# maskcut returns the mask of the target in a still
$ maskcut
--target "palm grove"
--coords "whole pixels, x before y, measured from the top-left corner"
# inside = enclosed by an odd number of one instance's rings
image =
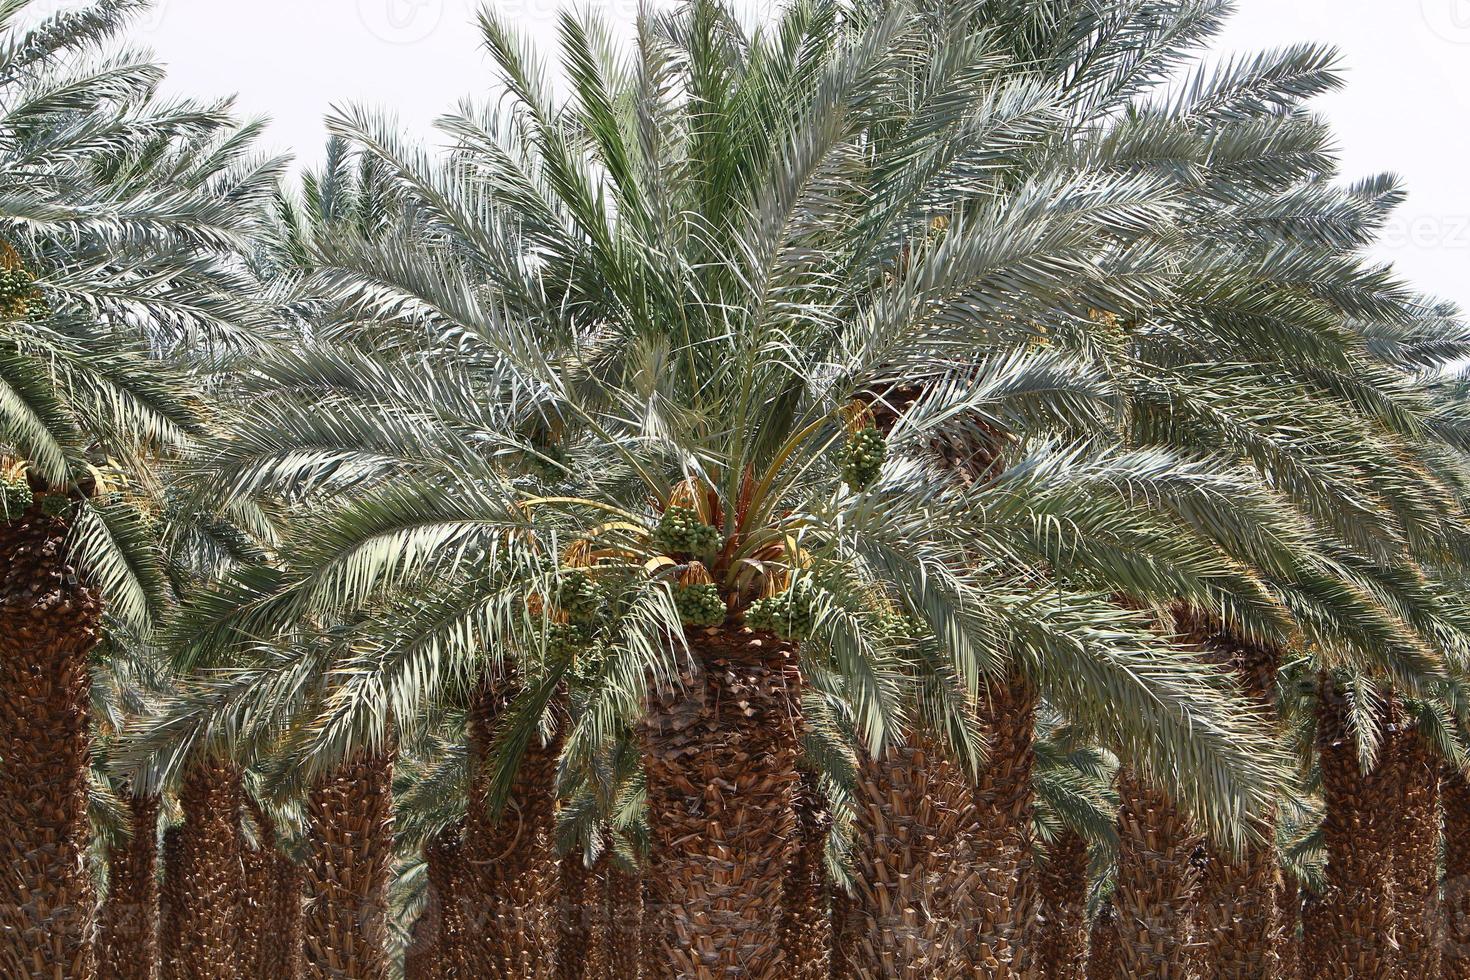
[[[1470,563],[1470,432],[1456,371],[1470,347],[1459,316],[1363,258],[1403,195],[1392,178],[1344,179],[1310,99],[1340,84],[1333,52],[1309,45],[1199,67],[1230,6],[1222,0],[796,0],[757,22],[714,0],[641,13],[633,31],[566,13],[555,51],[538,51],[488,7],[475,25],[496,71],[494,94],[445,114],[433,149],[367,108],[336,111],[322,167],[296,178],[224,104],[164,98],[159,68],[118,40],[140,2],[111,0],[41,18],[15,0],[0,6],[0,816],[0,975],[19,978],[958,978],[1461,978],[1470,974],[1470,615],[1458,587]]]

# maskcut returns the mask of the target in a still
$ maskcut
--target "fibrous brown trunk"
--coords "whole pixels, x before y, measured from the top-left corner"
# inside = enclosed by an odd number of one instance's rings
[[[471,778],[464,834],[464,856],[467,872],[461,892],[468,917],[464,931],[467,976],[513,976],[534,980],[551,980],[556,976],[561,866],[554,842],[555,778],[558,749],[533,739],[521,759],[504,809],[498,816],[490,812],[490,773],[486,763],[494,741],[496,723],[510,702],[513,691],[508,684],[504,690],[483,688],[472,707],[469,738]]]
[[[779,918],[785,881],[797,848],[794,804],[798,780],[799,677],[795,649],[767,635],[721,628],[689,632],[687,641],[698,668],[679,688],[661,691],[651,698],[642,731],[650,824],[647,925],[648,975],[659,978],[775,977],[789,975]]]
[[[558,951],[559,980],[601,980],[608,976],[608,946],[609,932],[608,903],[604,879],[609,863],[608,855],[604,854],[595,867],[588,867],[581,852],[566,855],[562,860],[560,937]]]
[[[1280,951],[1284,938],[1276,896],[1275,815],[1256,821],[1257,839],[1250,841],[1242,853],[1230,853],[1208,843],[1201,882],[1196,929],[1204,975],[1221,980],[1277,980],[1281,975]],[[1240,641],[1212,624],[1207,624],[1192,617],[1182,617],[1181,628],[1203,646],[1209,659],[1232,673],[1265,725],[1274,729],[1278,726],[1275,695],[1279,656],[1274,649]]]
[[[304,881],[301,869],[278,849],[274,821],[257,805],[250,801],[258,833],[257,844],[245,848],[243,858],[247,887],[246,940],[242,941],[242,957],[249,967],[241,972],[247,977],[299,980],[303,966],[302,955]]]
[[[162,859],[163,869],[160,896],[159,928],[160,980],[180,980],[179,955],[182,933],[181,915],[186,902],[182,863],[183,845],[183,830],[180,825],[168,829],[163,836]]]
[[[609,980],[639,980],[644,974],[644,888],[642,875],[613,863],[610,867],[605,881],[607,892],[609,914],[608,957]]]
[[[1470,976],[1470,783],[1462,772],[1447,769],[1443,776],[1444,864],[1441,917],[1443,932],[1441,974],[1442,980],[1458,980]]]
[[[405,962],[405,980],[467,980],[470,976],[465,964],[465,909],[461,892],[466,883],[460,827],[445,828],[425,843],[424,850],[428,882],[425,905],[413,929]]]
[[[130,838],[112,847],[108,859],[108,893],[101,912],[98,951],[99,980],[156,980],[159,966],[159,896],[157,876],[157,828],[161,801],[155,794],[129,796]]]
[[[1194,980],[1196,957],[1190,943],[1198,896],[1199,867],[1194,857],[1203,840],[1166,794],[1126,768],[1119,774],[1119,848],[1116,887],[1113,896],[1119,967],[1114,980],[1133,980],[1144,976],[1161,980]]]
[[[1086,974],[1087,980],[1113,980],[1122,975],[1123,967],[1121,961],[1116,911],[1110,902],[1103,905],[1094,921],[1090,932]]]
[[[1023,933],[1036,916],[1037,888],[1032,867],[1032,773],[1034,765],[1034,733],[1038,694],[1027,679],[1013,674],[1007,681],[990,686],[981,700],[981,717],[988,734],[989,756],[974,793],[975,815],[963,860],[970,862],[980,871],[980,890],[968,896],[973,908],[961,909],[961,922],[967,923],[961,934],[969,964],[982,975],[999,979],[1016,975],[1020,964]]]
[[[803,772],[797,799],[797,826],[798,844],[786,884],[783,909],[786,955],[792,966],[789,976],[796,980],[826,980],[830,977],[833,939],[830,895],[825,872],[825,853],[830,820],[822,794],[815,778]]]
[[[1323,947],[1329,930],[1322,921],[1327,911],[1320,895],[1308,892],[1303,896],[1301,907],[1302,932],[1299,951],[1298,976],[1304,980],[1315,980],[1323,975],[1327,954]]]
[[[170,914],[176,917],[177,939],[173,967],[175,980],[236,980],[240,977],[240,925],[245,918],[241,817],[244,797],[240,769],[230,762],[209,758],[196,761],[185,777],[179,795],[184,814],[177,857],[178,889],[170,891]]]
[[[1295,878],[1286,875],[1278,891],[1278,905],[1281,915],[1283,941],[1282,945],[1280,974],[1283,980],[1296,980],[1301,976],[1302,962],[1302,945],[1299,929],[1301,918],[1302,898],[1300,888]]]
[[[388,973],[388,894],[393,853],[391,785],[394,753],[390,750],[359,752],[311,790],[308,796],[310,854],[305,872],[307,899],[304,929],[304,976],[310,980],[386,980]]]
[[[1327,854],[1326,889],[1307,924],[1318,933],[1308,938],[1308,949],[1321,960],[1315,965],[1321,980],[1394,976],[1393,945],[1392,861],[1384,847],[1385,815],[1396,803],[1387,797],[1382,765],[1367,775],[1361,770],[1355,737],[1349,727],[1345,697],[1325,674],[1319,688],[1318,748],[1325,806],[1323,837]]]
[[[99,638],[102,605],[98,592],[80,579],[66,548],[67,524],[33,509],[13,522],[0,521],[0,701],[0,828],[0,977],[54,980],[92,980],[96,973],[93,887],[84,860],[89,840],[87,805],[89,758],[89,654]]]
[[[1406,717],[1385,744],[1396,781],[1390,818],[1391,846],[1394,876],[1393,895],[1399,976],[1405,980],[1437,977],[1440,973],[1442,944],[1439,925],[1440,791],[1440,770],[1428,744]]]
[[[1015,976],[1021,928],[1032,916],[1035,899],[1030,866],[1031,779],[1036,694],[1022,678],[1014,678],[989,690],[980,709],[990,741],[989,764],[976,785],[930,742],[890,749],[882,759],[864,758],[855,825],[855,894],[839,901],[836,948],[839,975],[860,977],[933,978],[984,976],[997,979]]]
[[[277,854],[275,858],[276,876],[271,896],[270,919],[275,925],[264,948],[264,977],[286,980],[300,980],[304,976],[305,876],[303,868],[283,855]]]
[[[906,980],[949,980],[970,975],[962,945],[964,897],[981,889],[981,870],[964,859],[964,843],[975,822],[974,792],[963,771],[929,740],[920,738],[915,744],[890,747],[880,759],[861,754],[851,857],[854,894],[839,897],[834,952],[840,963],[834,975],[841,977]]]
[[[1027,974],[1046,980],[1084,980],[1088,942],[1087,909],[1089,877],[1089,856],[1086,841],[1074,831],[1064,830],[1048,848],[1038,871],[1040,918],[1031,944],[1034,948],[1034,966]]]

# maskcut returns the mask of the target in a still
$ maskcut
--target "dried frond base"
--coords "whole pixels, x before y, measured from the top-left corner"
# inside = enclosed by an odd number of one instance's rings
[[[1133,980],[1142,976],[1164,980],[1195,980],[1195,953],[1190,944],[1198,887],[1199,870],[1193,857],[1203,840],[1165,794],[1126,769],[1119,776],[1119,849],[1116,888],[1113,896],[1114,926],[1117,935],[1118,967],[1112,980]]]
[[[1315,959],[1313,976],[1322,980],[1348,980],[1365,977],[1389,977],[1394,975],[1393,946],[1392,864],[1385,847],[1386,823],[1382,816],[1396,804],[1387,788],[1382,768],[1365,775],[1360,768],[1355,738],[1349,729],[1344,698],[1325,676],[1319,691],[1318,748],[1326,810],[1323,826],[1323,838],[1328,860],[1326,889],[1308,918],[1308,950]]]
[[[179,879],[170,891],[170,913],[174,918],[175,940],[170,967],[172,980],[240,980],[240,925],[245,919],[242,816],[243,794],[240,768],[226,761],[205,759],[197,761],[186,775],[179,795],[185,821],[179,831],[177,860],[173,868]]]
[[[16,522],[0,522],[0,694],[5,706],[0,715],[0,871],[0,977],[68,980],[95,976],[94,893],[84,862],[90,834],[87,817],[89,676],[88,655],[99,639],[102,608],[97,592],[81,582],[65,548],[67,526],[33,509]]]
[[[642,732],[650,819],[647,924],[647,976],[662,978],[785,977],[794,969],[786,958],[779,915],[788,871],[795,856],[799,689],[795,649],[767,635],[721,628],[690,632],[687,640],[701,670],[678,689],[660,691],[651,700]]]
[[[157,852],[157,832],[161,801],[154,795],[135,795],[128,798],[131,838],[113,847],[108,858],[108,892],[100,913],[98,951],[98,980],[155,980],[159,964]]]
[[[362,753],[353,758],[310,792],[308,799],[311,851],[306,870],[308,898],[304,934],[304,976],[310,980],[386,980],[388,973],[388,895],[392,857],[392,810],[391,806],[392,752]]]
[[[496,720],[510,700],[489,690],[479,697],[472,713],[470,739],[473,773],[464,836],[465,876],[458,888],[464,919],[464,960],[467,977],[516,977],[522,980],[552,980],[556,977],[561,867],[554,843],[554,793],[558,747],[533,741],[522,758],[506,806],[498,819],[492,819],[488,802],[489,778],[484,762],[492,745]]]
[[[1089,856],[1086,841],[1075,832],[1065,831],[1050,846],[1038,870],[1040,916],[1031,945],[1036,952],[1026,974],[1041,980],[1084,980],[1088,946],[1087,907],[1089,879]]]

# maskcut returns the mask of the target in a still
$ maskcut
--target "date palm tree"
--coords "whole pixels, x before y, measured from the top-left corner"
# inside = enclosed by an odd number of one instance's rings
[[[334,128],[388,168],[409,206],[369,240],[348,228],[314,243],[312,284],[337,310],[329,337],[266,361],[238,430],[209,460],[221,488],[310,496],[318,518],[303,523],[289,569],[232,582],[220,631],[261,637],[309,619],[346,620],[409,590],[418,610],[373,620],[374,652],[356,664],[331,731],[414,714],[489,656],[517,667],[497,751],[493,797],[509,792],[523,752],[554,724],[553,694],[570,668],[589,662],[599,697],[564,733],[562,766],[579,767],[622,731],[639,731],[649,814],[650,955],[663,971],[780,970],[786,953],[765,918],[780,906],[793,848],[804,691],[841,706],[865,749],[881,756],[911,728],[909,676],[931,677],[948,696],[923,700],[972,773],[981,754],[966,701],[1023,667],[1041,692],[1155,771],[1185,773],[1187,803],[1218,827],[1269,799],[1276,771],[1238,702],[1110,597],[1122,577],[1136,594],[1209,600],[1226,589],[1214,561],[1190,549],[1173,517],[1153,524],[1122,488],[1208,508],[1231,479],[1199,464],[1024,439],[1085,429],[1109,393],[1083,365],[994,325],[1084,315],[1061,298],[1106,295],[1096,251],[1168,209],[1147,183],[1120,176],[1041,179],[1004,206],[968,208],[966,183],[905,169],[911,147],[874,166],[857,151],[871,131],[899,118],[912,51],[932,43],[930,30],[905,6],[846,15],[829,6],[800,6],[774,31],[746,34],[722,8],[704,3],[673,16],[645,18],[625,72],[604,57],[597,23],[567,17],[562,26],[574,97],[555,104],[532,55],[492,16],[481,23],[514,101],[503,114],[467,109],[445,123],[458,149],[436,164],[365,112],[334,119]],[[946,455],[988,417],[1015,417],[1016,452],[997,481],[977,489]],[[870,414],[916,377],[932,379],[887,429],[888,466],[877,467]],[[1058,514],[1091,514],[1096,541],[1037,540],[1035,528]],[[896,610],[916,619],[936,649],[920,653],[886,626]],[[1150,582],[1123,555],[1142,546],[1169,571]],[[1049,582],[1040,568],[1069,560],[1089,573]],[[1022,92],[1008,111],[1043,110]]]
[[[0,722],[0,815],[14,830],[0,846],[0,973],[91,978],[94,968],[92,897],[84,870],[88,660],[107,615],[142,626],[159,611],[163,593],[157,562],[134,508],[112,497],[99,469],[110,459],[132,474],[145,473],[148,458],[177,452],[204,432],[205,422],[189,382],[161,360],[185,336],[234,337],[255,318],[239,280],[220,262],[250,230],[256,200],[272,186],[275,173],[248,161],[253,128],[237,129],[225,106],[163,101],[156,96],[161,70],[141,55],[109,51],[109,42],[142,4],[111,0],[34,21],[23,1],[0,10],[0,122],[6,149],[0,236],[8,292],[0,335],[0,462],[7,488],[0,533],[0,633],[4,634],[0,690],[12,708]]]

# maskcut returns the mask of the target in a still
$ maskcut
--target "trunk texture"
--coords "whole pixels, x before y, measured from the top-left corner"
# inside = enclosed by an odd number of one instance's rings
[[[1113,975],[1116,980],[1133,980],[1144,977],[1160,980],[1195,980],[1197,957],[1191,946],[1192,925],[1195,917],[1200,871],[1195,856],[1203,840],[1164,792],[1139,778],[1136,774],[1126,769],[1119,775],[1119,850],[1116,888],[1113,897],[1119,968]]]
[[[1301,912],[1302,932],[1299,957],[1298,976],[1304,980],[1316,980],[1323,975],[1328,956],[1323,944],[1329,931],[1325,923],[1327,908],[1321,896],[1314,893],[1307,893],[1302,900]]]
[[[1101,908],[1091,928],[1086,973],[1087,980],[1114,980],[1123,974],[1124,967],[1121,961],[1116,911],[1110,901]]]
[[[1089,877],[1089,857],[1087,843],[1073,831],[1065,831],[1048,849],[1038,872],[1041,917],[1035,933],[1035,967],[1027,974],[1045,980],[1084,980],[1088,942],[1087,909]]]
[[[101,913],[98,955],[100,980],[157,980],[159,964],[159,894],[157,872],[159,797],[134,795],[129,798],[131,836],[124,846],[113,847],[109,855],[109,888]]]
[[[1438,867],[1440,855],[1440,769],[1428,743],[1407,720],[1387,743],[1388,757],[1398,781],[1391,817],[1394,881],[1393,892],[1399,971],[1402,980],[1420,980],[1440,974],[1442,946],[1440,927]]]
[[[644,886],[641,874],[632,873],[612,862],[605,881],[610,921],[608,940],[608,980],[639,980],[644,974]]]
[[[783,977],[795,969],[785,956],[779,918],[785,882],[797,850],[796,800],[800,685],[795,649],[766,635],[720,628],[689,632],[688,641],[700,669],[680,687],[651,697],[642,733],[650,820],[648,935],[648,974],[657,978]]]
[[[513,692],[483,691],[471,713],[469,740],[472,772],[465,829],[464,850],[467,872],[462,886],[463,906],[468,917],[463,931],[467,977],[512,976],[526,980],[553,980],[557,974],[557,947],[560,924],[559,901],[561,868],[554,841],[555,777],[558,749],[532,739],[517,770],[507,803],[497,819],[489,810],[490,774],[486,763],[494,738],[496,722],[509,703]]]
[[[258,832],[258,844],[245,847],[243,858],[249,905],[247,919],[251,939],[242,943],[252,965],[244,976],[286,980],[300,980],[303,968],[302,955],[304,878],[300,868],[278,850],[274,821],[251,800],[250,806]]]
[[[603,878],[611,861],[605,853],[595,867],[588,867],[581,853],[575,853],[562,858],[561,893],[561,920],[559,932],[558,963],[560,980],[601,980],[608,976],[608,940],[609,936],[608,897]]]
[[[1030,865],[1030,784],[1036,696],[1019,678],[989,691],[981,708],[990,739],[990,764],[977,786],[932,743],[892,748],[883,759],[862,759],[854,857],[856,893],[838,901],[837,975],[858,977],[939,978],[983,976],[1000,980],[1017,975],[1015,959],[1022,925],[1032,917],[1035,894]]]
[[[308,799],[311,851],[306,870],[307,899],[304,930],[304,976],[310,980],[385,980],[388,976],[388,894],[393,854],[391,785],[394,755],[390,751],[360,753],[310,791]]]
[[[980,712],[989,734],[989,761],[974,793],[975,814],[963,858],[980,871],[979,890],[969,897],[974,907],[961,909],[962,939],[970,967],[986,977],[1003,978],[1017,975],[1020,966],[1022,934],[1037,917],[1038,890],[1032,866],[1032,772],[1034,765],[1034,733],[1038,694],[1026,679],[1014,675],[1006,683],[993,686],[985,693]]]
[[[1278,905],[1281,915],[1283,937],[1280,974],[1283,980],[1296,980],[1301,976],[1302,964],[1302,944],[1299,928],[1301,920],[1302,897],[1299,886],[1294,878],[1283,876],[1283,882],[1278,891]]]
[[[174,917],[177,931],[172,980],[244,980],[240,966],[241,923],[245,920],[242,815],[244,796],[239,768],[225,760],[205,759],[197,761],[185,778],[179,794],[185,821],[180,829],[177,860],[178,888],[170,891],[170,915]]]
[[[861,754],[853,853],[853,894],[839,899],[840,917],[835,953],[842,962],[835,974],[842,977],[917,980],[965,976],[958,911],[961,894],[980,890],[980,871],[961,860],[962,842],[974,820],[973,792],[963,772],[932,743],[921,740],[912,746],[892,746],[881,759]]]
[[[406,980],[467,980],[470,976],[465,963],[465,911],[462,894],[466,875],[460,827],[449,827],[424,844],[428,881],[426,904],[414,926],[405,964]]]
[[[1385,850],[1386,814],[1393,806],[1381,766],[1366,776],[1360,766],[1355,739],[1348,726],[1347,707],[1341,694],[1325,675],[1319,693],[1318,746],[1326,811],[1322,832],[1327,856],[1326,889],[1307,924],[1316,934],[1307,938],[1320,980],[1348,980],[1365,977],[1393,977],[1394,971],[1392,934],[1393,918],[1391,857]]]
[[[1441,918],[1443,930],[1441,977],[1445,980],[1458,980],[1470,976],[1470,783],[1462,773],[1446,769],[1443,781],[1444,835],[1444,872],[1442,913]]]
[[[186,904],[182,866],[183,840],[183,827],[176,826],[168,829],[164,834],[162,853],[163,872],[161,885],[159,922],[160,980],[180,980],[179,955],[182,937],[182,910]]]
[[[832,969],[832,914],[825,870],[825,854],[830,818],[816,779],[803,773],[797,800],[797,824],[798,844],[785,889],[783,926],[787,959],[792,965],[790,976],[795,980],[828,980]]]
[[[89,755],[89,654],[99,638],[103,603],[95,589],[80,581],[66,550],[67,525],[33,508],[18,520],[0,524],[0,695],[6,707],[0,713],[0,884],[0,976],[17,980],[91,980],[96,974],[94,914],[95,898],[85,859],[90,835],[87,814]]]
[[[1276,898],[1275,816],[1258,823],[1259,841],[1253,841],[1244,854],[1230,854],[1206,844],[1206,859],[1200,886],[1199,910],[1195,933],[1201,945],[1199,952],[1205,975],[1220,980],[1279,980],[1283,973],[1279,954],[1285,939]],[[1275,650],[1241,642],[1217,628],[1196,623],[1180,623],[1204,647],[1210,660],[1231,671],[1267,725],[1277,728],[1275,690],[1280,658]]]

